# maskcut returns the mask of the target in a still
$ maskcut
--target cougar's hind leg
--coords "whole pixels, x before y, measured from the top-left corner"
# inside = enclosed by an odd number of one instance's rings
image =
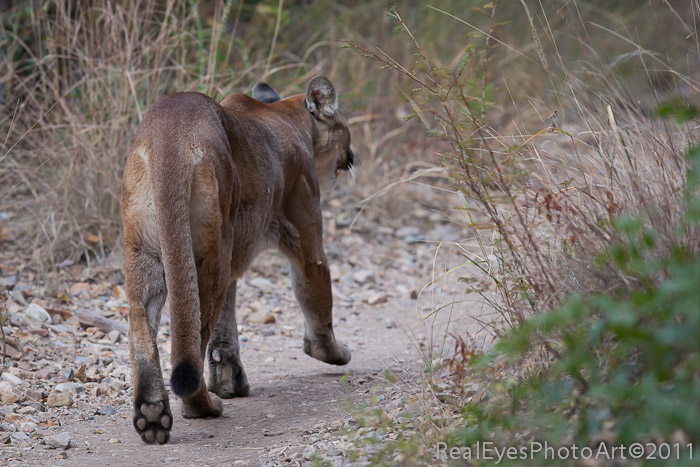
[[[225,254],[226,247],[221,251],[218,245],[227,243],[212,241],[208,248],[208,253],[198,270],[199,295],[201,307],[201,340],[202,344],[201,353],[202,359],[204,359],[207,344],[225,301],[230,268],[226,263],[220,261],[220,256]],[[208,392],[206,385],[202,377],[200,389],[190,396],[183,398],[183,417],[191,418],[217,417],[222,415],[223,403],[219,397]]]
[[[144,252],[142,248],[129,242],[129,230],[125,228],[126,259],[125,257],[127,295],[130,306],[129,319],[129,346],[134,390],[133,403],[133,424],[143,441],[149,444],[165,444],[168,440],[173,421],[168,398],[162,375],[157,344],[157,334],[161,313],[166,297],[166,287],[162,263],[156,255]]]
[[[236,282],[234,281],[228,288],[225,301],[212,335],[207,352],[209,368],[209,390],[224,398],[243,397],[249,394],[250,387],[241,361],[235,310],[236,292]]]
[[[201,321],[201,344],[200,353],[203,364],[206,353],[206,348],[225,302],[230,281],[231,261],[233,238],[233,223],[230,216],[231,195],[202,189],[197,195],[203,207],[201,211],[192,210],[193,220],[202,219],[202,229],[194,230],[193,244],[204,246],[201,250],[202,257],[197,268]],[[217,417],[221,415],[223,410],[223,403],[217,395],[209,393],[203,377],[199,389],[193,394],[183,399],[183,416],[187,418]],[[215,175],[210,172],[195,172],[195,179],[200,181],[199,186],[216,186],[217,182],[211,180]],[[215,215],[210,214],[217,208],[222,209]],[[219,196],[225,197],[221,203]]]

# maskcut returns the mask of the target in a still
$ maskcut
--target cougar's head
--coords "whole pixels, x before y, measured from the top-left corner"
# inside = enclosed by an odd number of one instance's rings
[[[324,77],[314,77],[308,85],[305,101],[305,105],[315,122],[314,149],[315,164],[319,180],[323,186],[337,177],[341,170],[351,170],[355,161],[354,155],[350,147],[351,139],[347,121],[338,110],[337,95],[330,81]]]
[[[326,187],[336,179],[341,171],[352,171],[355,157],[350,147],[350,134],[347,121],[338,110],[337,95],[331,82],[326,77],[315,77],[309,83],[304,101],[304,105],[314,121],[314,150],[315,166],[320,184]],[[271,86],[266,83],[260,81],[253,89],[252,97],[263,103],[273,103],[283,99]]]

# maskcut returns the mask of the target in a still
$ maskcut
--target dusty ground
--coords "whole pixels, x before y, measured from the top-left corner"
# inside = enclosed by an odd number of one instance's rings
[[[34,465],[150,465],[169,463],[176,465],[300,465],[320,458],[330,465],[348,464],[357,426],[351,408],[369,400],[371,393],[386,401],[387,411],[406,416],[419,400],[422,358],[430,350],[443,353],[450,344],[444,340],[446,323],[450,321],[454,331],[466,330],[489,338],[478,321],[490,320],[477,295],[465,295],[455,273],[423,290],[424,286],[463,260],[447,242],[460,240],[463,233],[444,217],[445,208],[456,202],[450,195],[418,186],[403,188],[399,204],[379,203],[363,215],[350,233],[347,227],[354,213],[338,198],[327,205],[325,244],[332,267],[336,337],[350,346],[354,358],[346,367],[332,367],[307,357],[301,350],[303,329],[301,313],[291,291],[285,261],[277,253],[264,253],[239,284],[238,303],[242,357],[252,389],[250,397],[226,400],[224,418],[186,421],[179,414],[179,401],[171,398],[175,419],[170,444],[163,446],[145,446],[132,428],[130,371],[127,346],[128,312],[118,260],[113,259],[99,265],[65,264],[59,279],[61,285],[50,290],[15,251],[26,232],[6,227],[0,255],[0,288],[6,292],[6,357],[3,371],[0,435],[0,462]],[[169,375],[169,341],[167,308],[160,331],[160,349],[167,382]],[[386,374],[412,381],[413,395],[386,383]],[[7,227],[19,214],[7,206],[0,206]],[[29,309],[32,303],[48,313],[50,322],[41,322],[45,314]],[[429,319],[421,319],[440,306],[442,311]],[[365,428],[361,436],[382,438]],[[63,449],[69,437],[70,447]]]

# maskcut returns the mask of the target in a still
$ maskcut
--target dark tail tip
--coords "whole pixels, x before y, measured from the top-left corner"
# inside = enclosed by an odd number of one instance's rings
[[[199,389],[201,384],[199,371],[197,369],[194,365],[188,362],[182,362],[177,364],[172,373],[171,380],[171,385],[175,394],[181,397],[185,397],[190,395]]]

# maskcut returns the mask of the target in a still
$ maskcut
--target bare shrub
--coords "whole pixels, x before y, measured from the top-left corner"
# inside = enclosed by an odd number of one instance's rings
[[[437,10],[480,32],[481,44],[468,40],[459,59],[445,65],[425,54],[422,44],[394,7],[388,14],[398,23],[397,30],[414,45],[414,62],[401,62],[382,50],[348,44],[402,77],[400,90],[415,111],[408,118],[417,117],[437,142],[441,161],[457,190],[464,196],[465,225],[473,231],[481,248],[469,259],[493,279],[496,295],[491,301],[510,325],[523,321],[528,312],[549,309],[573,293],[612,289],[623,285],[634,288],[633,279],[598,258],[604,247],[621,239],[613,220],[627,213],[639,214],[660,236],[652,255],[664,256],[672,246],[681,245],[698,251],[700,238],[698,228],[681,223],[686,166],[685,151],[699,139],[696,123],[673,127],[655,117],[655,106],[674,94],[697,95],[700,82],[627,37],[617,34],[617,40],[634,51],[615,60],[635,60],[649,79],[657,100],[637,99],[610,63],[600,54],[582,31],[569,31],[591,59],[573,69],[560,54],[545,11],[537,12],[554,50],[555,66],[540,39],[535,20],[524,1],[519,12],[527,17],[536,58],[529,57],[497,37],[497,1],[484,10],[486,26],[481,29],[443,11]],[[522,105],[543,108],[537,97],[513,93],[509,87],[509,56],[495,52],[496,45],[538,66],[538,79],[549,83],[558,105],[540,117],[539,131],[528,133],[522,129],[534,126]],[[496,103],[493,94],[496,84],[508,90],[510,101]],[[664,70],[665,90],[658,92],[656,66]],[[576,1],[570,7],[576,15]]]

